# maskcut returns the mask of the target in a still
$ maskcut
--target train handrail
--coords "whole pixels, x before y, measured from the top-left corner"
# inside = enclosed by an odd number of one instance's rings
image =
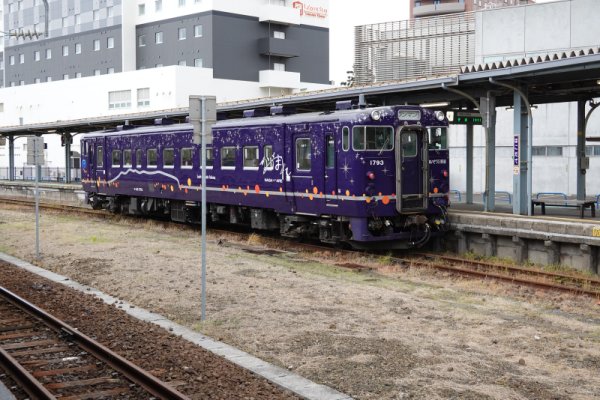
[[[558,197],[562,197],[563,201],[564,199],[565,201],[564,205],[567,205],[568,197],[565,193],[561,192],[538,192],[536,195],[536,200],[540,200],[540,196],[545,197],[553,196]]]

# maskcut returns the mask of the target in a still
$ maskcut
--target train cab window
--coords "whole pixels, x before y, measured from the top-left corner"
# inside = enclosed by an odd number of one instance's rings
[[[259,166],[259,152],[257,146],[247,146],[243,148],[243,168],[249,170],[257,170]]]
[[[156,168],[157,166],[157,150],[155,149],[148,149],[147,152],[147,167],[150,168]]]
[[[121,150],[113,150],[112,152],[111,165],[113,168],[116,167],[121,167],[122,157],[122,155]]]
[[[350,142],[349,135],[349,128],[347,127],[343,127],[342,132],[342,147],[343,151],[348,151],[349,149],[349,140]]]
[[[326,135],[326,168],[334,168],[335,166],[335,143],[333,135]]]
[[[181,151],[181,168],[186,169],[191,169],[193,165],[193,160],[192,156],[193,152],[192,148],[182,148]]]
[[[415,157],[417,154],[417,134],[412,132],[401,133],[402,149],[402,158]]]
[[[136,157],[135,155],[136,163],[136,168],[142,168],[142,151],[141,149],[137,149],[136,152]]]
[[[394,138],[393,128],[389,126],[370,126],[366,127],[353,127],[353,149],[356,150],[385,151],[393,150]]]
[[[300,138],[296,140],[296,170],[301,171],[311,171],[311,144],[309,138]]]
[[[212,169],[214,162],[213,152],[212,148],[207,148],[206,151],[206,167]]]
[[[96,157],[96,164],[97,168],[102,168],[103,166],[103,148],[102,146],[98,146],[97,148]]]
[[[126,167],[131,167],[132,165],[132,153],[131,149],[127,149],[123,151],[123,166]]]
[[[174,166],[174,149],[172,148],[167,148],[163,149],[163,167],[166,168],[173,168]]]
[[[353,127],[353,149],[356,150],[364,150],[365,148],[364,135],[364,127]]]
[[[265,145],[263,148],[263,159],[261,162],[261,166],[262,164],[264,170],[273,170],[274,168],[274,159],[272,145]]]
[[[221,168],[224,169],[235,169],[235,154],[236,148],[234,147],[223,147],[221,150]]]
[[[429,137],[429,150],[448,150],[447,143],[447,128],[443,127],[433,127],[428,129]]]

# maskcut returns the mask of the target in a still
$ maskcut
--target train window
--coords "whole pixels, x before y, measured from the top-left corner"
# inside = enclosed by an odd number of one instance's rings
[[[447,128],[443,127],[434,127],[428,129],[429,137],[429,150],[447,150]]]
[[[335,166],[335,143],[333,135],[327,135],[326,138],[326,168],[334,168]]]
[[[265,145],[263,149],[263,159],[261,163],[263,165],[263,169],[266,170],[273,170],[274,166],[274,163],[273,150],[271,145]]]
[[[163,167],[166,168],[173,168],[174,166],[174,149],[172,148],[167,148],[163,149]]]
[[[370,126],[366,128],[366,150],[375,150],[377,151],[392,150],[394,141],[393,138],[393,127]]]
[[[349,150],[349,128],[347,127],[343,127],[342,132],[342,147],[343,151],[345,151]]]
[[[112,167],[121,167],[122,158],[121,151],[122,150],[113,150],[112,153]]]
[[[123,166],[126,167],[131,167],[132,165],[132,153],[131,149],[127,149],[123,151]]]
[[[193,164],[192,153],[192,148],[182,148],[181,151],[181,168],[188,169],[192,168]]]
[[[214,164],[214,161],[212,148],[207,148],[206,151],[206,167],[208,168],[212,168]]]
[[[235,147],[223,147],[221,150],[221,165],[222,169],[235,169],[235,151],[236,151]]]
[[[97,168],[102,168],[103,166],[103,148],[102,146],[98,146],[97,148],[96,159],[96,164]]]
[[[364,132],[364,127],[353,127],[353,149],[356,150],[363,150],[365,149]]]
[[[299,171],[311,171],[311,144],[309,138],[300,138],[296,140],[296,169]]]
[[[257,146],[248,146],[243,148],[243,165],[244,169],[258,169],[259,163],[259,152]]]
[[[148,149],[147,152],[147,167],[150,168],[156,168],[157,166],[157,150],[155,149]]]
[[[137,149],[136,152],[136,166],[137,168],[141,168],[142,166],[142,151],[141,149]]]
[[[402,158],[415,157],[417,154],[417,134],[412,132],[401,132],[402,150]]]

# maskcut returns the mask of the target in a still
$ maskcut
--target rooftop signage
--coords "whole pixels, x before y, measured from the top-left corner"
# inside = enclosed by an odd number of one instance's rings
[[[301,1],[295,1],[292,3],[292,7],[299,10],[301,18],[304,16],[317,18],[326,19],[328,15],[328,11],[326,8],[319,6],[315,6],[307,4]]]

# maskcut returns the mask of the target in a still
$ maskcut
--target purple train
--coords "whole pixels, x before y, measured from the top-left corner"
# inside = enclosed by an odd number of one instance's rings
[[[270,116],[258,116],[254,110],[244,111],[244,118],[220,121],[213,126],[210,144],[207,149],[207,210],[209,221],[246,225],[254,229],[279,231],[284,237],[311,238],[334,244],[349,244],[356,248],[407,248],[420,246],[446,230],[449,183],[449,162],[447,144],[447,122],[443,112],[412,106],[388,106],[372,108],[353,108],[340,103],[334,112],[298,114],[276,114],[284,108],[272,108]],[[188,124],[170,124],[90,133],[82,137],[82,183],[89,203],[96,209],[103,208],[124,214],[157,216],[181,222],[198,222],[201,215],[201,167],[200,146],[192,144],[192,126]]]

